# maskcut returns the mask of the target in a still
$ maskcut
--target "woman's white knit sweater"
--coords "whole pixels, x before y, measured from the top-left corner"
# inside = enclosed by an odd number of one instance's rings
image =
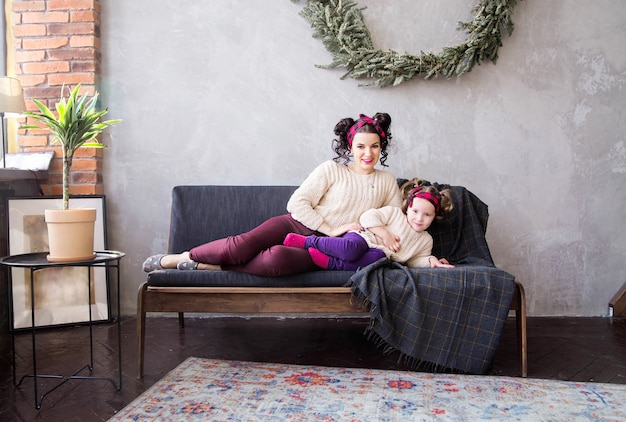
[[[366,175],[355,173],[346,165],[329,160],[319,165],[293,194],[287,204],[287,209],[293,218],[312,230],[316,230],[325,222],[334,228],[351,223],[358,223],[362,213],[369,209],[390,206],[401,207],[400,191],[395,177],[387,171],[377,170],[370,174]]]

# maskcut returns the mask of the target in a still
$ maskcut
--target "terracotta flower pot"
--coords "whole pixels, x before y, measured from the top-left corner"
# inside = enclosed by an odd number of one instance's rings
[[[61,262],[80,261],[93,259],[96,255],[94,251],[94,229],[96,217],[96,209],[89,208],[81,209],[66,210],[52,209],[43,211],[48,228],[48,233],[50,254],[47,257],[48,261],[53,262]]]

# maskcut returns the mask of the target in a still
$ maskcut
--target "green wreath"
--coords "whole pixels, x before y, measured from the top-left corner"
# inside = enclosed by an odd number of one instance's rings
[[[333,60],[329,65],[316,65],[321,68],[333,68],[344,67],[349,71],[340,78],[350,77],[356,79],[368,78],[372,81],[359,86],[367,86],[376,85],[380,87],[395,86],[423,74],[426,80],[442,75],[447,78],[470,72],[474,65],[481,64],[485,59],[495,63],[498,57],[498,50],[502,45],[502,27],[510,35],[514,28],[512,13],[517,0],[480,0],[472,10],[475,15],[473,20],[468,22],[459,22],[457,30],[464,30],[468,37],[458,45],[443,48],[439,54],[421,52],[419,56],[404,54],[391,50],[384,51],[375,49],[368,29],[361,12],[365,7],[358,7],[356,2],[349,0],[307,0],[306,4],[299,14],[307,20],[315,31],[312,37],[320,39],[327,50],[331,53]]]

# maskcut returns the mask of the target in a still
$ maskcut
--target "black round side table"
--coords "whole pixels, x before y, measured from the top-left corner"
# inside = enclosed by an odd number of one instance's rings
[[[46,258],[49,252],[31,253],[1,257],[0,265],[18,268],[30,269],[30,286],[31,324],[30,328],[32,343],[32,373],[23,375],[17,383],[15,352],[15,337],[16,333],[13,327],[12,296],[12,282],[9,280],[9,317],[12,336],[12,354],[13,382],[15,387],[19,387],[26,378],[33,378],[34,387],[35,407],[39,410],[45,396],[68,381],[76,379],[83,380],[109,380],[118,391],[122,386],[121,322],[120,317],[120,261],[126,254],[119,251],[104,250],[106,251],[96,251],[96,255],[92,260],[65,262],[49,262]],[[86,267],[90,268],[105,267],[107,274],[106,283],[107,298],[111,296],[111,284],[108,276],[110,271],[115,274],[117,298],[117,308],[116,321],[118,336],[118,378],[117,382],[111,377],[97,376],[93,375],[94,360],[93,355],[93,325],[91,305],[90,301],[92,296],[92,271],[87,271],[88,295],[86,299],[89,312],[89,319],[86,323],[89,329],[90,358],[88,363],[70,375],[50,375],[37,373],[36,340],[36,333],[42,327],[37,327],[35,323],[35,300],[34,285],[35,273],[43,269],[56,267]],[[38,378],[56,379],[61,380],[58,384],[40,396],[38,394]],[[89,370],[89,375],[80,375],[85,369]]]

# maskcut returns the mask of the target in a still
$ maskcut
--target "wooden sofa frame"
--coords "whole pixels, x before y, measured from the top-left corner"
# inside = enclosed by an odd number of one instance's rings
[[[151,312],[171,312],[178,313],[180,328],[184,327],[184,312],[199,313],[254,314],[350,314],[367,313],[368,309],[356,307],[351,300],[351,289],[347,287],[179,287],[162,287],[148,286],[145,282],[139,287],[137,309],[137,348],[138,378],[143,377],[146,321],[146,313]],[[515,313],[520,371],[522,377],[527,377],[527,350],[526,305],[524,287],[515,281],[515,291],[510,307]]]

